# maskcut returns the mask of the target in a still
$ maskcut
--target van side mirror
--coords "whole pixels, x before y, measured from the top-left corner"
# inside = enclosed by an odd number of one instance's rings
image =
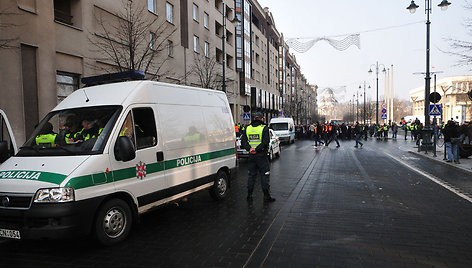
[[[0,163],[2,163],[6,161],[9,157],[8,143],[5,141],[0,141]]]
[[[121,161],[126,162],[131,160],[135,158],[136,154],[134,146],[130,138],[126,136],[120,136],[117,141],[114,148],[115,158],[117,161]]]

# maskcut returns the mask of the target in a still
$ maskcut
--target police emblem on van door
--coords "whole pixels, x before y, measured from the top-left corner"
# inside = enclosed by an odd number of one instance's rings
[[[140,161],[137,165],[136,163],[136,176],[137,178],[142,180],[145,176],[146,178],[146,164]]]

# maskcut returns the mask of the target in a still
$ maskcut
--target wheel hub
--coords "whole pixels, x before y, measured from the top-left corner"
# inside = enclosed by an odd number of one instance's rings
[[[103,226],[105,232],[109,237],[114,238],[120,236],[123,231],[124,231],[126,224],[126,222],[123,211],[117,208],[111,208],[107,213],[104,218]]]

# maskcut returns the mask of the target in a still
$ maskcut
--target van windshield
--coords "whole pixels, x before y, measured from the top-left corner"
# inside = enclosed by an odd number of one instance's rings
[[[288,130],[288,123],[271,123],[269,127],[275,131],[284,130]]]
[[[111,131],[122,108],[121,106],[99,106],[92,107],[69,109],[51,112],[36,126],[32,134],[18,152],[17,156],[54,156],[98,154],[102,152]]]

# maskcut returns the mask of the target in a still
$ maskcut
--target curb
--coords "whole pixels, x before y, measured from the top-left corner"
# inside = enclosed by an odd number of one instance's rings
[[[410,149],[408,152],[415,155],[428,159],[438,162],[441,164],[465,171],[469,173],[472,173],[472,169],[470,169],[467,167],[461,166],[461,164],[453,164],[446,162],[441,159],[427,156],[423,153],[419,153],[414,151],[410,151]]]

